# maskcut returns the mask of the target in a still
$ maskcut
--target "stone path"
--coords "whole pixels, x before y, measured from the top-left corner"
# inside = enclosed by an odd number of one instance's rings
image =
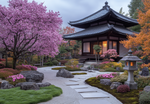
[[[41,104],[93,104],[123,104],[113,96],[110,94],[102,90],[95,87],[93,87],[89,85],[84,82],[87,78],[94,77],[100,74],[109,73],[107,72],[96,72],[98,71],[92,72],[87,72],[86,71],[87,75],[75,75],[75,77],[73,78],[68,78],[56,77],[57,70],[51,70],[52,67],[45,67],[41,68],[38,68],[38,71],[44,73],[44,78],[43,82],[50,82],[50,83],[59,87],[62,88],[63,92],[64,93],[57,97],[55,97],[51,100],[46,102],[38,103]],[[70,84],[70,85],[67,84],[71,83]],[[81,72],[80,70],[79,72]],[[84,70],[83,72],[85,72]]]

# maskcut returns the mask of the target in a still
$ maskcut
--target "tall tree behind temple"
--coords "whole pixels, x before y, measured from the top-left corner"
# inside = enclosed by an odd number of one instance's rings
[[[121,6],[119,13],[128,17],[129,14],[127,12],[126,15],[124,11],[123,13],[123,8]]]
[[[142,47],[143,51],[143,55],[144,57],[147,56],[150,58],[150,46],[149,48],[150,44],[150,1],[148,0],[143,0],[144,8],[142,10],[138,10],[138,21],[141,26],[141,30],[139,34],[135,34],[135,37],[129,36],[128,40],[125,40],[120,43],[123,43],[126,48],[132,48],[140,45]]]
[[[130,4],[128,5],[129,9],[129,14],[131,18],[136,19],[138,18],[138,14],[137,9],[141,9],[140,10],[143,8],[143,4],[142,0],[131,0]],[[132,30],[138,32],[140,32],[141,26],[139,25],[135,26],[134,26],[130,28]]]

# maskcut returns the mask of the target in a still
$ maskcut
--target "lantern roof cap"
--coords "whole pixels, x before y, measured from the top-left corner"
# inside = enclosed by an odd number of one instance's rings
[[[123,57],[121,60],[124,61],[141,61],[141,59],[136,56],[133,56],[131,48],[130,50],[129,48],[128,55]]]

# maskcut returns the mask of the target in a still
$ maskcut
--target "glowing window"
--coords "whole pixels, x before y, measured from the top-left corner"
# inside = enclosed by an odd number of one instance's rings
[[[128,62],[126,62],[126,66],[128,66]]]
[[[134,66],[134,63],[132,62],[130,62],[130,66]]]

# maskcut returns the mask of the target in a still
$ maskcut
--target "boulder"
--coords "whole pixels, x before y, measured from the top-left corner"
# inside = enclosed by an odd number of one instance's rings
[[[120,72],[120,67],[116,67],[116,71]]]
[[[45,83],[35,83],[40,87],[46,87],[52,85],[48,82],[43,82]]]
[[[56,77],[58,77],[71,78],[75,77],[67,70],[65,69],[61,69],[57,72]]]
[[[88,68],[84,67],[79,68],[83,71],[88,71]]]
[[[14,86],[16,87],[20,87],[23,82],[19,83],[18,83]]]
[[[119,86],[123,84],[119,82],[112,82],[112,85],[111,83],[110,89],[117,89],[118,85]]]
[[[39,90],[40,89],[38,85],[34,82],[24,82],[20,85],[20,89],[23,90]]]
[[[25,77],[27,82],[32,82],[41,83],[44,78],[44,74],[37,71],[23,71],[19,74],[21,74]]]
[[[110,79],[100,79],[100,84],[107,85],[111,85],[111,83]]]
[[[148,67],[144,67],[142,70],[141,76],[149,76],[149,71]]]
[[[2,82],[1,85],[1,89],[7,89],[14,88],[14,85],[9,84],[9,82]]]
[[[146,86],[145,88],[144,86],[144,91],[149,92],[150,92],[150,86]]]

